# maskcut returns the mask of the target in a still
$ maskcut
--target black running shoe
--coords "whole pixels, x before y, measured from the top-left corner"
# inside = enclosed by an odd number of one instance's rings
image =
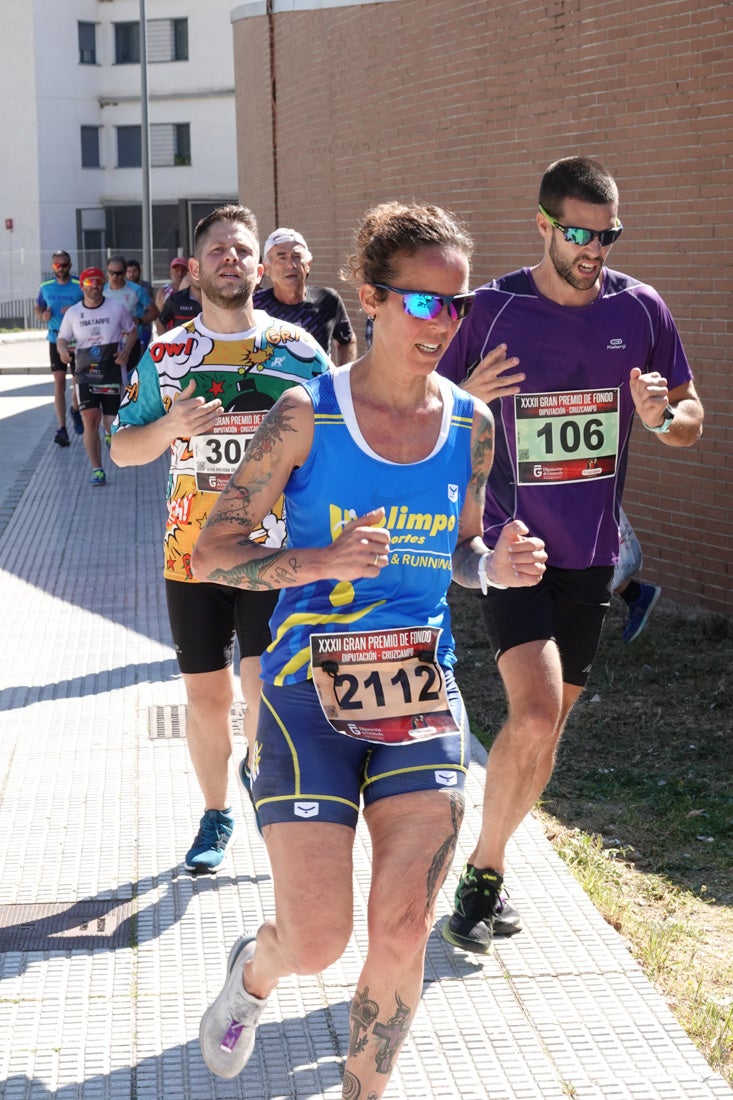
[[[493,933],[494,937],[507,937],[521,932],[523,928],[521,917],[517,911],[509,902],[506,896],[499,895],[494,910]]]
[[[446,941],[464,950],[486,955],[491,951],[496,907],[500,899],[503,877],[491,869],[478,869],[468,863],[462,873],[454,898],[455,910],[441,929],[443,937]]]

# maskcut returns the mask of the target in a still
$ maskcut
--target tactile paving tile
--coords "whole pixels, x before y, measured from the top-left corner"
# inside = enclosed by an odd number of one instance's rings
[[[155,705],[148,708],[146,714],[146,726],[149,737],[154,740],[164,739],[181,738],[185,739],[187,711],[186,704],[175,704],[171,705]],[[233,735],[240,737],[244,736],[243,724],[245,709],[243,702],[239,702],[233,705],[230,713]]]
[[[121,902],[129,906],[132,935],[124,944],[0,952],[0,1096],[4,1100],[160,1100],[283,1100],[339,1097],[349,1030],[349,1006],[365,956],[370,847],[363,823],[355,837],[355,932],[341,960],[319,976],[283,981],[265,1011],[252,1060],[235,1081],[216,1080],[202,1062],[197,1037],[201,1012],[221,988],[229,946],[244,931],[253,931],[274,909],[267,850],[255,830],[251,806],[232,769],[230,792],[238,823],[223,870],[214,878],[191,878],[181,864],[201,814],[201,797],[182,736],[151,738],[147,718],[159,707],[182,713],[185,698],[170,641],[160,565],[166,459],[140,470],[111,470],[107,488],[91,489],[83,447],[75,441],[61,456],[47,445],[0,537],[0,601],[4,620],[0,640],[0,835],[0,906]],[[526,931],[498,943],[492,956],[476,957],[454,950],[434,930],[428,943],[423,997],[385,1096],[389,1100],[648,1100],[729,1098],[733,1093],[697,1052],[613,929],[605,923],[548,844],[537,822],[528,817],[511,842],[507,878],[513,902],[522,912]],[[485,752],[476,743],[467,788],[468,808],[455,861],[438,903],[441,918],[450,911],[457,875],[479,832]],[[236,737],[237,762],[245,749]]]
[[[17,952],[39,952],[114,949],[128,945],[132,934],[131,923],[131,906],[129,902],[111,898],[108,902],[98,898],[94,902],[58,903],[39,903],[0,906],[0,953]]]

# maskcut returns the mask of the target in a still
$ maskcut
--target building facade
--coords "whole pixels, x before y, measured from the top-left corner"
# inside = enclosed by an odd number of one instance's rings
[[[663,584],[665,597],[728,614],[733,613],[733,564],[725,548],[733,541],[733,374],[729,365],[733,318],[731,166],[733,157],[733,7],[724,0],[650,0],[642,6],[635,0],[503,0],[388,0],[361,4],[348,0],[252,0],[233,9],[240,195],[257,213],[264,233],[276,224],[294,225],[304,234],[314,254],[313,282],[332,284],[347,255],[353,227],[369,204],[387,199],[419,198],[451,207],[467,220],[477,244],[472,285],[541,258],[534,220],[540,176],[550,161],[572,153],[597,156],[619,180],[624,235],[613,250],[612,265],[654,285],[669,304],[680,330],[706,411],[705,436],[692,450],[667,448],[635,426],[625,502],[645,550],[645,574]],[[354,293],[343,290],[353,322],[364,321]]]
[[[0,47],[0,127],[5,160],[0,182],[0,304],[31,297],[49,268],[51,251],[63,247],[71,253],[76,271],[90,263],[100,263],[113,251],[141,258],[142,226],[140,0],[36,0],[7,7]],[[229,0],[146,0],[147,77],[150,144],[150,194],[153,227],[154,279],[164,278],[171,256],[189,251],[194,222],[218,202],[237,195],[232,35]]]

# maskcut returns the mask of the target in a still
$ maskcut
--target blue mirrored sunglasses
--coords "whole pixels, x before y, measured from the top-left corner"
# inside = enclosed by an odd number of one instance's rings
[[[558,229],[562,232],[564,240],[579,246],[587,246],[596,236],[601,246],[606,247],[612,245],[620,236],[623,231],[623,227],[618,218],[616,228],[599,231],[578,227],[567,227],[562,225],[539,205],[539,210],[542,215],[553,227]]]
[[[446,305],[451,319],[455,321],[464,318],[470,310],[474,300],[474,293],[466,293],[455,295],[439,295],[428,292],[409,290],[388,285],[388,284],[372,284],[373,286],[402,295],[403,301],[403,310],[408,315],[421,320],[436,319]]]

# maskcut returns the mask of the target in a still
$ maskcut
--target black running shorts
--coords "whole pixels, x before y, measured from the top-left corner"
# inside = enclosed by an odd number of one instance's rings
[[[280,592],[253,592],[207,582],[199,583],[176,581],[165,578],[166,594],[171,631],[181,673],[203,673],[217,671],[232,665],[235,636],[239,639],[240,657],[259,657],[271,640],[269,622]]]
[[[548,566],[539,584],[533,587],[511,588],[506,590],[490,589],[486,596],[479,594],[482,614],[496,660],[509,649],[531,641],[556,640],[562,661],[564,683],[584,688],[588,679],[597,650],[605,617],[610,604],[610,587],[614,571],[613,566],[601,566],[580,570],[567,570]]]
[[[56,341],[49,341],[49,347],[50,369],[53,372],[59,371],[64,372],[68,371],[73,376],[75,369],[75,360],[73,350],[71,350],[71,360],[68,366],[61,360]]]

